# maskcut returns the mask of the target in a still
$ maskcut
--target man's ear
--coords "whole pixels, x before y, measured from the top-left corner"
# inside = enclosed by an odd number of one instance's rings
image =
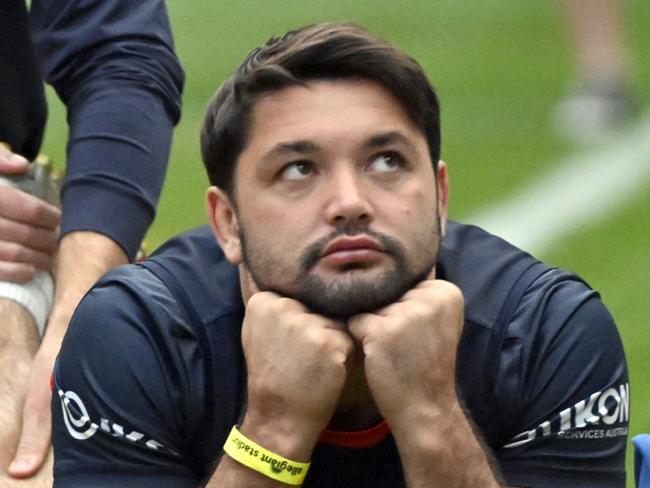
[[[206,195],[206,210],[209,222],[215,237],[228,260],[233,264],[238,265],[243,263],[243,256],[240,237],[238,218],[233,204],[228,196],[223,190],[215,186],[208,187]]]
[[[440,229],[441,235],[445,235],[448,212],[449,196],[449,182],[448,169],[444,161],[440,160],[438,164],[436,183],[437,187],[437,197],[438,213],[440,221]]]

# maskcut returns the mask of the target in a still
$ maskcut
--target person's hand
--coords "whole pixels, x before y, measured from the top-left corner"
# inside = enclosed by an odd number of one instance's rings
[[[22,411],[22,429],[17,451],[9,468],[10,475],[19,478],[32,476],[44,462],[50,446],[51,428],[51,397],[50,380],[55,359],[73,313],[80,300],[92,285],[107,271],[127,262],[127,258],[120,246],[109,238],[99,233],[78,231],[66,234],[61,240],[58,252],[55,274],[57,282],[53,309],[50,315],[45,335],[33,361],[28,380],[26,395]]]
[[[47,454],[46,461],[40,470],[32,477],[28,480],[18,480],[1,471],[0,473],[0,488],[51,488],[53,484],[53,453],[51,447]]]
[[[39,270],[51,271],[53,258],[57,247],[58,227],[61,213],[57,207],[17,189],[5,185],[0,182],[0,280],[21,283],[29,282]],[[5,145],[0,144],[0,176],[22,174],[28,169],[28,161],[21,156],[11,152]]]
[[[27,383],[28,389],[22,411],[22,430],[16,453],[8,469],[8,473],[15,478],[24,478],[33,476],[42,466],[50,449],[51,427],[51,395],[50,380],[55,359],[59,351],[62,339],[61,334],[49,333],[44,338],[34,358]]]
[[[346,379],[346,363],[354,348],[353,341],[343,329],[344,324],[309,312],[307,308],[297,301],[269,292],[257,292],[248,301],[242,332],[242,340],[248,372],[248,405],[241,432],[253,432],[253,439],[268,448],[274,446],[281,451],[289,452],[308,458],[320,434],[327,424],[335,408]],[[290,438],[296,435],[300,438]]]
[[[348,321],[349,331],[361,345],[364,355],[364,367],[369,388],[379,411],[395,432],[403,425],[411,425],[439,409],[444,410],[457,403],[455,388],[455,374],[456,352],[463,324],[463,299],[460,290],[450,283],[442,280],[427,279],[406,293],[401,300],[375,312],[354,316]]]

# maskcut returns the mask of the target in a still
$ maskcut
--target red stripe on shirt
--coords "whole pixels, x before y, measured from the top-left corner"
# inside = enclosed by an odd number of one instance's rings
[[[324,430],[320,438],[320,442],[346,448],[361,448],[375,446],[389,435],[390,430],[386,421],[382,422],[368,429],[357,431],[337,431],[329,429]]]

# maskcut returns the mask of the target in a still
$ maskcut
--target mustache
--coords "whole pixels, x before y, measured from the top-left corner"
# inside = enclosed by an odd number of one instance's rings
[[[365,227],[355,226],[348,226],[338,228],[327,236],[319,239],[307,247],[300,258],[300,264],[303,272],[309,272],[315,267],[329,244],[335,239],[346,236],[350,237],[354,236],[363,235],[370,237],[380,243],[386,253],[394,257],[400,258],[404,255],[404,251],[400,243],[395,239],[386,235],[369,229]]]

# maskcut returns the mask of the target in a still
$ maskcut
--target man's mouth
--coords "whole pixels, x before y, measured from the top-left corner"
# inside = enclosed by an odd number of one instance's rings
[[[359,236],[345,236],[337,238],[328,244],[321,255],[321,261],[326,265],[338,268],[344,266],[362,266],[370,264],[380,259],[386,250],[376,241],[366,236],[361,235]]]

